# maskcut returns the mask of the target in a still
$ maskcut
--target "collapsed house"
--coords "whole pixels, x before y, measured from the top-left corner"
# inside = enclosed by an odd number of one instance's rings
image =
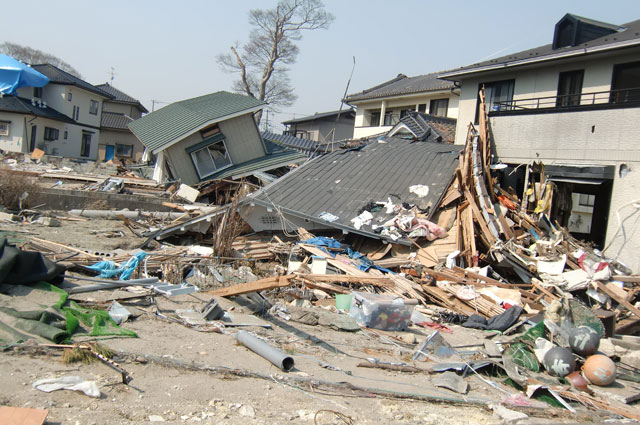
[[[640,266],[640,234],[636,223],[640,210],[636,194],[640,186],[637,139],[640,110],[640,63],[638,59],[640,51],[640,20],[614,26],[567,13],[555,26],[552,43],[438,74],[440,78],[461,84],[456,143],[465,143],[468,122],[478,123],[480,115],[479,88],[484,87],[487,94],[487,108],[494,143],[492,165],[503,168],[501,179],[506,187],[510,186],[521,196],[539,199],[547,183],[553,182],[556,188],[548,200],[552,221],[568,228],[575,236],[592,242],[607,255],[623,262],[636,272]]]

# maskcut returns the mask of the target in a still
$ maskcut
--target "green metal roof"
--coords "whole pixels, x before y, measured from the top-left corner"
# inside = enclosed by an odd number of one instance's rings
[[[257,99],[242,95],[230,93],[225,91],[220,91],[214,93],[173,103],[130,123],[129,127],[136,137],[148,148],[153,151],[159,151],[166,147],[173,141],[190,133],[209,122],[216,121],[221,121],[227,117],[237,115],[242,112],[258,108],[267,104]]]

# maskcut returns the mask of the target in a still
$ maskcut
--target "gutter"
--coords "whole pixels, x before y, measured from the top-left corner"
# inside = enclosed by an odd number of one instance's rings
[[[587,47],[566,52],[551,54],[534,58],[521,59],[492,65],[487,65],[460,71],[456,71],[440,74],[436,77],[439,78],[449,80],[453,77],[463,76],[483,72],[503,69],[530,64],[544,62],[553,60],[604,52],[612,50],[640,45],[640,38],[631,40],[623,41],[602,46]]]

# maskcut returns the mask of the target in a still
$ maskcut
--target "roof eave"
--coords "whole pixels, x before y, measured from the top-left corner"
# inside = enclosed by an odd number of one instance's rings
[[[442,88],[434,90],[427,90],[416,92],[412,92],[380,96],[364,98],[356,99],[355,100],[349,99],[344,99],[344,102],[350,104],[356,104],[366,102],[381,100],[385,100],[397,98],[416,97],[423,95],[430,94],[449,93],[453,90],[454,91],[459,91],[460,89],[454,86],[449,88]]]
[[[488,72],[543,62],[591,54],[640,45],[640,38],[638,39],[628,40],[599,46],[587,47],[566,52],[556,53],[539,57],[523,59],[472,68],[460,71],[455,71],[444,73],[437,76],[439,78],[451,81],[455,81],[457,77],[465,76],[484,72]]]
[[[177,137],[171,141],[156,149],[152,150],[152,154],[157,154],[162,151],[174,145],[182,140],[187,137],[213,124],[235,118],[244,115],[256,112],[263,109],[268,105],[262,104],[251,108],[247,109],[215,119],[206,122],[196,127],[190,131],[183,134]]]

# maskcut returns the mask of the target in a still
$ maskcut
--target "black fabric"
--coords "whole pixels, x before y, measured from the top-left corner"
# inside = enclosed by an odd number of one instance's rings
[[[42,281],[46,281],[52,283],[60,283],[66,268],[47,259],[40,252],[33,252],[23,251],[16,247],[9,244],[5,236],[0,236],[0,283],[7,284],[27,284]]]
[[[501,314],[493,317],[488,320],[481,316],[476,314],[471,315],[467,321],[461,325],[464,327],[478,329],[504,331],[514,324],[522,313],[523,311],[522,307],[517,306],[513,306]]]

